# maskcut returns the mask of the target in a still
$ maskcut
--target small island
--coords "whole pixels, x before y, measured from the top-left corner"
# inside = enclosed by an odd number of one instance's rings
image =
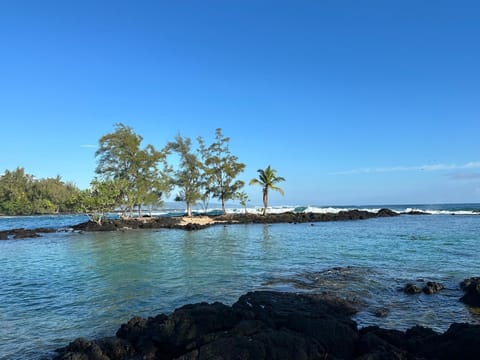
[[[166,216],[119,219],[108,219],[104,220],[100,223],[95,221],[89,221],[75,225],[70,229],[39,228],[35,229],[15,229],[0,231],[0,240],[33,238],[41,236],[41,233],[50,233],[58,231],[83,231],[87,232],[104,231],[122,231],[140,229],[180,229],[190,231],[195,230],[199,230],[216,225],[253,224],[263,224],[286,223],[294,224],[299,223],[312,223],[330,221],[362,220],[381,217],[388,217],[397,216],[400,214],[388,209],[380,209],[379,211],[373,212],[362,210],[351,210],[341,211],[337,213],[301,213],[287,212],[283,213],[262,215],[258,214],[229,214],[213,216],[192,216],[170,217]]]

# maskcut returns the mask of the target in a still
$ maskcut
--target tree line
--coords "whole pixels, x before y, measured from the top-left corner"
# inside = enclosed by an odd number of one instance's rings
[[[96,174],[88,189],[80,190],[72,183],[63,181],[59,178],[36,179],[21,168],[11,171],[6,170],[0,178],[0,214],[13,215],[85,212],[93,220],[100,223],[108,211],[118,210],[123,218],[142,216],[142,211],[162,206],[164,200],[176,189],[175,200],[185,202],[187,216],[192,216],[192,207],[200,201],[206,210],[211,199],[218,199],[225,214],[226,201],[237,200],[246,208],[249,196],[242,190],[246,183],[238,178],[247,166],[231,153],[229,146],[230,138],[223,135],[221,128],[216,129],[214,140],[208,145],[202,137],[198,137],[195,146],[190,138],[178,135],[161,149],[156,149],[151,143],[142,148],[143,138],[130,127],[118,122],[113,132],[103,135],[99,140],[99,146],[95,153],[97,159]],[[276,175],[276,171],[269,166],[265,170],[258,169],[259,177],[250,181],[250,185],[262,185],[264,215],[268,206],[268,189],[275,190],[283,194],[283,190],[274,184],[286,180]],[[179,163],[175,168],[171,165],[172,156]]]

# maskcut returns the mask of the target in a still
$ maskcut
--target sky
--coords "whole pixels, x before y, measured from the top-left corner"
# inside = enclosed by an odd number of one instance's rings
[[[95,174],[95,149],[101,136],[114,130],[114,123],[124,123],[144,138],[143,143],[161,148],[178,134],[211,140],[217,127],[231,138],[230,149],[247,167],[241,178],[247,182],[257,175],[257,169],[270,165],[287,180],[281,185],[286,194],[271,193],[271,205],[314,205],[425,204],[452,202],[480,202],[480,3],[476,1],[375,1],[371,0],[265,1],[259,0],[187,1],[35,1],[0,1],[0,172],[21,167],[38,178],[59,176],[85,189]],[[261,204],[261,188],[245,186],[252,204]]]

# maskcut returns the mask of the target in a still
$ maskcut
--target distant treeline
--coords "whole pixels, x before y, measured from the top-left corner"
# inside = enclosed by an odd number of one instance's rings
[[[164,199],[170,195],[172,191],[176,191],[175,200],[185,202],[187,215],[191,216],[192,206],[200,202],[206,211],[210,199],[218,199],[225,213],[225,202],[236,199],[246,208],[248,197],[242,189],[246,183],[237,177],[244,171],[245,166],[229,149],[230,138],[224,136],[220,128],[216,129],[212,144],[206,144],[202,137],[198,137],[194,147],[191,139],[178,134],[173,141],[166,143],[162,149],[158,150],[151,144],[141,147],[143,138],[126,125],[120,123],[115,125],[115,131],[104,135],[99,140],[99,145],[95,155],[97,159],[96,175],[88,189],[80,190],[72,183],[62,181],[61,177],[42,179],[36,179],[21,168],[11,171],[7,170],[0,178],[0,214],[9,215],[19,215],[84,212],[93,220],[100,224],[106,213],[115,209],[120,212],[122,217],[133,217],[135,212],[141,218],[143,209],[161,206]],[[259,169],[259,178],[250,180],[250,184],[262,186],[264,214],[268,205],[268,189],[284,192],[274,184],[284,181],[269,165],[265,170]],[[172,154],[178,164],[175,168],[169,163]]]
[[[4,174],[0,177],[0,214],[7,215],[24,215],[79,212],[81,208],[78,202],[80,190],[72,183],[62,181],[60,175],[55,178],[37,179],[32,175],[25,173],[24,168],[18,168],[12,171],[6,170]]]

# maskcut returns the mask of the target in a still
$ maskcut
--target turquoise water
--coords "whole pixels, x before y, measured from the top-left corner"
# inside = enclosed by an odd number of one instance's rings
[[[51,355],[53,350],[80,336],[89,338],[112,335],[120,325],[134,315],[147,316],[170,311],[182,304],[201,301],[221,301],[232,304],[243,292],[256,289],[271,289],[293,291],[329,291],[359,301],[364,307],[354,319],[362,326],[373,324],[400,329],[419,324],[445,330],[451,322],[465,321],[479,323],[480,316],[473,313],[458,300],[461,294],[457,283],[465,277],[480,276],[480,215],[403,216],[356,221],[306,224],[244,225],[217,226],[194,232],[175,230],[129,231],[112,233],[77,233],[67,232],[47,234],[37,239],[0,241],[0,359],[32,359]],[[420,278],[443,282],[447,288],[438,294],[407,296],[397,290],[406,283]],[[387,318],[377,318],[372,314],[378,307],[385,307],[391,310]],[[76,220],[58,217],[60,223]],[[350,267],[330,271],[334,267]]]

